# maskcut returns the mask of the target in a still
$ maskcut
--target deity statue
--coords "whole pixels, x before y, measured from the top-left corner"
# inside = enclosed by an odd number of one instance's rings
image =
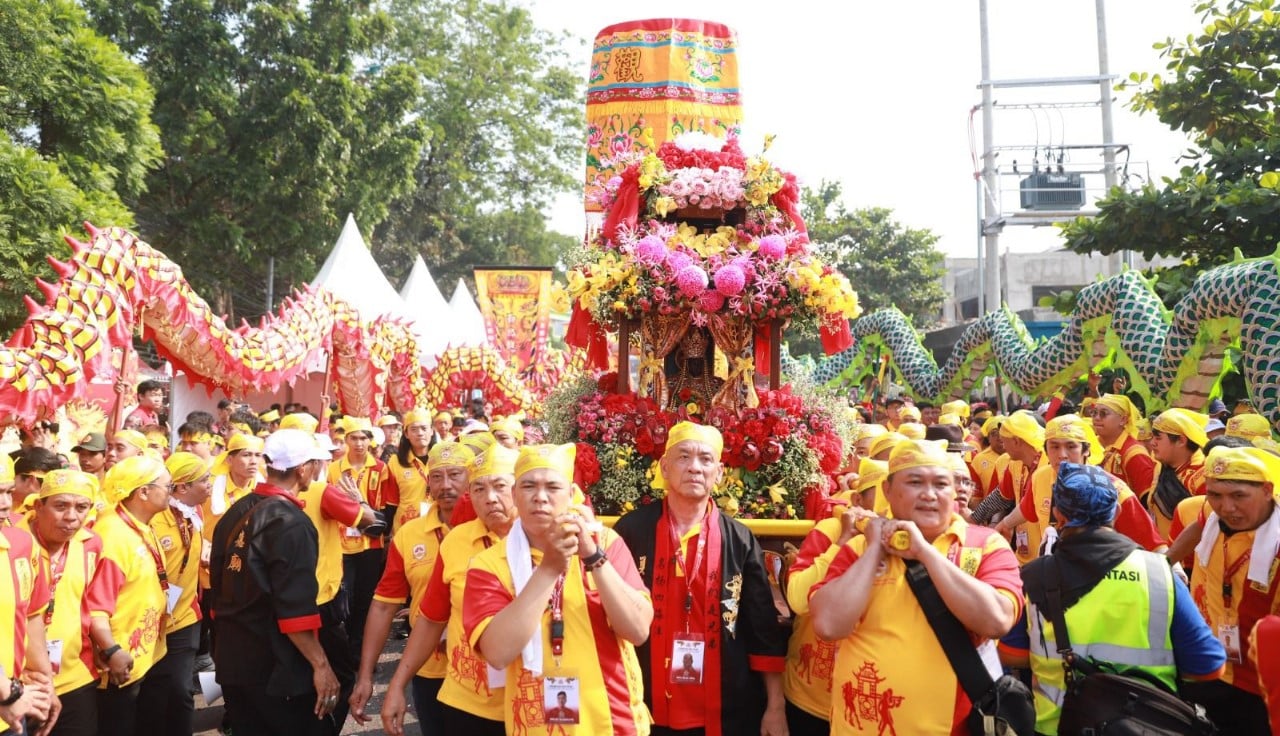
[[[706,327],[691,326],[666,360],[665,371],[668,383],[667,408],[673,410],[689,402],[694,402],[704,411],[709,407],[724,381],[714,376],[714,345],[709,331]]]

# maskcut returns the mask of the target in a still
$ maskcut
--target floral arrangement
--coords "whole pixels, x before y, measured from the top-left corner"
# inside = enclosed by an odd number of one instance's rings
[[[679,421],[689,418],[719,427],[724,438],[723,462],[727,473],[712,495],[725,512],[741,518],[791,519],[802,516],[806,494],[827,484],[827,478],[844,464],[851,426],[838,407],[838,399],[813,393],[809,387],[785,387],[776,391],[760,391],[758,407],[734,412],[713,407],[703,413],[697,405],[686,404],[676,411],[665,411],[650,399],[631,394],[615,394],[616,374],[608,372],[595,381],[584,378],[567,383],[547,397],[545,409],[550,441],[578,443],[575,479],[589,495],[598,514],[618,514],[661,499],[665,491],[652,487],[656,465],[664,450],[669,428]]]
[[[694,324],[704,324],[709,313],[727,314],[759,321],[776,319],[815,320],[832,332],[847,331],[847,321],[861,312],[848,279],[812,254],[798,209],[799,189],[793,176],[777,169],[761,156],[746,157],[733,136],[724,141],[705,136],[693,142],[666,142],[607,182],[602,203],[608,215],[598,240],[571,269],[568,276],[570,297],[599,325],[611,325],[619,319],[632,319],[655,310],[668,315],[688,311]],[[727,223],[709,232],[668,220],[669,215],[677,219],[720,219]]]

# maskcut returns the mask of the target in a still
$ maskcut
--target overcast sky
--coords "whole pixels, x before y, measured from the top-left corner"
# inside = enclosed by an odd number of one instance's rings
[[[743,149],[749,154],[759,150],[764,134],[777,134],[769,158],[812,186],[827,178],[841,181],[847,207],[888,206],[906,226],[928,228],[941,237],[937,246],[950,255],[972,256],[977,248],[973,154],[982,155],[981,118],[972,118],[976,152],[970,146],[970,110],[982,100],[978,0],[933,0],[886,2],[807,0],[780,2],[689,0],[652,0],[636,5],[584,0],[523,0],[541,28],[570,31],[581,41],[569,47],[585,81],[592,40],[600,29],[617,22],[656,17],[702,18],[727,24],[737,30],[741,88],[744,102]],[[1098,70],[1094,0],[989,0],[992,76],[995,80],[1094,75]],[[1132,71],[1161,71],[1164,64],[1151,44],[1168,36],[1183,37],[1200,29],[1190,0],[1110,0],[1106,13],[1111,72],[1125,78]],[[996,145],[1054,146],[1102,142],[1097,108],[1059,111],[1004,110],[995,115]],[[1152,117],[1128,111],[1129,92],[1121,92],[1115,104],[1115,142],[1131,144],[1130,173],[1143,176],[1172,175],[1187,141]],[[996,101],[1006,103],[1098,100],[1098,87],[1061,87],[1050,90],[999,90]],[[1055,229],[1010,227],[1001,239],[1002,250],[1039,251],[1059,244]],[[564,197],[551,214],[552,228],[578,236],[582,232],[581,196]],[[1000,163],[1007,171],[1016,157],[1025,172],[1033,153],[1002,153]],[[1101,164],[1100,153],[1088,152],[1069,158],[1078,164]],[[1102,186],[1098,174],[1087,185]]]

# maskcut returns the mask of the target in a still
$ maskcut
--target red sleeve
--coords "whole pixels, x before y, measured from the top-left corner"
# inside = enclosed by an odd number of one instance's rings
[[[1126,480],[1130,488],[1138,494],[1144,494],[1153,487],[1155,475],[1155,461],[1151,456],[1145,453],[1139,452],[1133,454],[1124,464]]]
[[[811,566],[816,558],[828,550],[835,541],[815,526],[805,537],[794,561],[789,569],[791,574],[804,570]]]
[[[475,630],[495,616],[514,600],[514,596],[492,572],[474,567],[468,570],[464,595],[463,617],[464,635],[478,652],[477,642],[473,641]]]
[[[390,505],[399,506],[400,502],[399,485],[394,475],[390,472],[386,472],[383,479],[381,493],[384,505]]]
[[[34,578],[31,598],[28,608],[28,616],[42,614],[50,603],[52,592],[50,586],[49,571],[46,565],[41,563],[41,556],[33,555]]]
[[[109,617],[115,610],[119,594],[124,585],[126,577],[114,560],[100,557],[99,567],[93,581],[85,590],[85,605],[91,614],[102,614]]]
[[[1004,499],[1011,502],[1015,500],[1015,492],[1013,486],[1012,472],[1007,466],[1000,478],[997,488],[998,491]]]
[[[611,534],[612,539],[607,541],[605,552],[607,558],[616,571],[628,585],[637,590],[648,592],[636,567],[632,554],[621,537]]]
[[[321,496],[321,508],[323,516],[349,527],[356,527],[362,514],[362,505],[333,485],[326,485]]]
[[[839,577],[853,565],[858,560],[858,554],[851,546],[846,545],[836,555],[828,569],[826,576],[812,587],[809,592],[810,600],[814,593],[831,581]]]
[[[444,563],[443,550],[438,555],[426,589],[419,606],[419,613],[428,620],[438,622],[447,622],[450,614],[450,589],[443,579],[443,569]]]
[[[1154,551],[1158,546],[1167,545],[1167,541],[1161,536],[1150,515],[1140,503],[1136,495],[1130,495],[1120,505],[1113,525],[1115,529],[1149,551]],[[1173,524],[1181,525],[1179,517],[1175,514]],[[1176,539],[1177,534],[1171,526],[1171,536]]]
[[[410,589],[405,571],[402,553],[394,539],[389,546],[383,575],[374,592],[375,597],[403,601],[409,597]]]
[[[1251,640],[1256,651],[1250,659],[1255,661],[1260,689],[1265,700],[1272,733],[1280,733],[1280,616],[1268,615],[1260,620],[1254,630]]]
[[[278,628],[281,633],[286,634],[317,630],[322,627],[322,622],[319,613],[287,618],[282,618],[277,620]]]
[[[1035,493],[1027,493],[1019,500],[1018,507],[1025,519],[1030,522],[1038,522],[1038,514],[1035,505]]]

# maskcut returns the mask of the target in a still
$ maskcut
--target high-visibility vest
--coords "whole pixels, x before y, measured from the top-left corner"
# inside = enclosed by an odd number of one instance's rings
[[[1138,549],[1113,569],[1090,591],[1066,611],[1065,618],[1072,649],[1076,656],[1110,664],[1121,674],[1138,670],[1157,679],[1175,693],[1177,673],[1171,636],[1175,588],[1170,568],[1163,556]],[[1051,623],[1035,604],[1028,602],[1028,624],[1030,628],[1030,655],[1038,733],[1056,735],[1065,686],[1065,674]]]

